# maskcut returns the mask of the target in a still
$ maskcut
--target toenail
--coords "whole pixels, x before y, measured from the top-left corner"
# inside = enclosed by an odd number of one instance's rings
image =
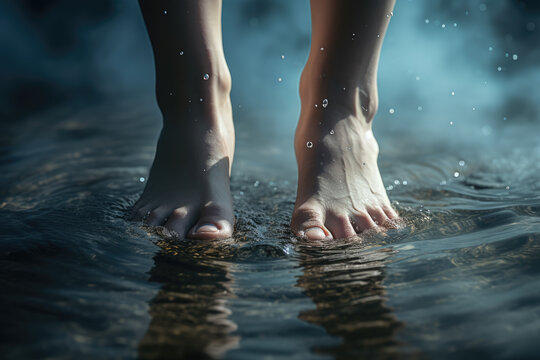
[[[316,240],[321,240],[326,238],[326,235],[324,231],[319,227],[314,227],[307,229],[305,232],[305,237],[309,239]]]
[[[203,224],[199,226],[198,226],[195,232],[196,233],[214,233],[219,231],[219,230],[216,225],[212,224]]]

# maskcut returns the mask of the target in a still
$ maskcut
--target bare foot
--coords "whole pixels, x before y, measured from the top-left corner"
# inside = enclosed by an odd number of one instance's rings
[[[215,239],[231,237],[233,230],[233,219],[232,201],[229,186],[229,178],[234,152],[234,132],[230,99],[231,77],[224,56],[221,37],[221,1],[167,1],[163,4],[148,0],[139,0],[153,49],[156,72],[156,93],[164,124],[157,147],[155,157],[145,189],[133,210],[133,218],[152,226],[163,226],[181,238]]]
[[[371,121],[376,105],[372,105],[369,112],[367,106],[345,106],[329,99],[327,103],[323,98],[311,95],[309,89],[307,94],[302,94],[302,111],[295,137],[295,148],[298,166],[298,191],[291,226],[296,235],[314,240],[348,238],[369,229],[379,230],[398,216],[392,208],[383,185],[377,164],[378,146],[371,129]]]
[[[165,121],[158,143],[155,157],[145,189],[133,210],[133,220],[142,220],[147,225],[164,227],[180,238],[214,239],[232,237],[234,216],[229,185],[229,178],[234,152],[234,132],[229,94],[230,85],[221,84],[218,90],[207,91],[201,102],[199,98],[175,105],[174,115],[164,112]]]

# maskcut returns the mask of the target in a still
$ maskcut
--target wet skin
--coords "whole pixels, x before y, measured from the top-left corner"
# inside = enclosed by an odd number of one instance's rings
[[[295,147],[299,177],[296,203],[291,221],[291,227],[295,235],[314,240],[348,238],[367,230],[381,230],[398,217],[389,202],[377,166],[378,146],[371,129],[378,102],[376,80],[380,49],[393,6],[394,0],[342,1],[312,0],[312,44],[309,58],[300,80],[301,113],[295,136]],[[156,92],[164,123],[146,188],[133,209],[132,218],[153,226],[163,226],[178,238],[218,239],[232,236],[234,219],[229,184],[229,178],[234,152],[234,133],[230,100],[231,80],[223,52],[221,36],[221,2],[209,0],[176,2],[171,0],[157,6],[148,0],[140,0],[141,7],[153,47],[156,66]]]

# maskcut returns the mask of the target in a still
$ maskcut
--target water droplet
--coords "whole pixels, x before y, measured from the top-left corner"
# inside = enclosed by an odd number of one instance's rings
[[[441,27],[444,28],[447,26],[444,24],[442,24]]]
[[[145,183],[145,178],[144,177],[140,177],[139,180],[139,182],[143,183],[144,181]]]
[[[203,98],[200,98],[199,101],[202,102],[203,102]]]
[[[446,183],[446,180],[444,180],[440,182],[440,185],[446,185],[447,181]]]
[[[386,187],[386,190],[390,191],[393,190],[394,186],[392,185],[390,185]]]
[[[456,23],[454,23],[453,26],[456,27],[459,25]]]
[[[390,114],[394,114],[395,113],[395,109],[394,108],[390,108],[389,111]]]
[[[324,51],[324,47],[322,47],[321,46],[320,51]]]
[[[281,56],[282,61],[285,57],[285,55],[281,55]]]
[[[377,38],[380,38],[380,34],[377,34]]]
[[[425,21],[426,24],[429,24],[430,22],[430,20],[426,18]]]
[[[454,172],[453,176],[456,178],[460,176],[460,173],[456,171],[457,172]]]
[[[493,51],[493,47],[491,46],[489,46],[488,50],[491,51]]]
[[[254,187],[258,187],[260,184],[261,183],[257,180],[258,181],[255,181],[253,185]]]
[[[512,58],[513,60],[517,60],[518,59],[518,55],[517,54],[513,54]]]
[[[449,124],[452,125],[455,123],[452,121],[450,121]]]
[[[203,78],[204,80],[208,80],[210,76],[208,75],[210,74],[204,74]]]
[[[498,66],[497,69],[497,71],[500,71],[498,72],[502,71],[502,67],[500,66]]]
[[[458,162],[459,166],[463,167],[465,165],[465,161],[461,160]]]
[[[313,147],[313,143],[310,141],[309,140],[306,144],[307,148],[312,148]]]
[[[184,53],[184,51],[179,51],[179,55],[183,55]]]
[[[510,189],[510,186],[506,186],[505,189],[508,190]]]
[[[323,99],[322,104],[323,108],[326,108],[328,105],[328,99]]]
[[[171,92],[169,92],[169,95],[172,96],[174,94]]]
[[[163,13],[164,14],[166,15],[167,14],[167,10],[164,10]]]
[[[505,53],[505,57],[508,58],[509,57],[509,53]]]
[[[408,183],[408,182],[409,181],[405,180],[401,183],[406,186]]]
[[[280,77],[278,77],[277,81],[280,82],[282,82],[283,79]]]
[[[453,92],[452,90],[451,95],[454,96],[455,94],[454,90]]]
[[[423,109],[423,107],[422,106],[418,106],[417,109],[418,111],[422,111]]]
[[[317,108],[318,106],[318,104],[315,104],[314,107]]]
[[[396,179],[395,181],[394,179],[394,184],[397,185],[401,184],[400,183],[400,181]]]
[[[347,90],[345,89],[347,88],[343,87],[343,91]]]
[[[335,132],[332,128],[332,130],[330,130],[330,134],[332,135],[336,133]]]

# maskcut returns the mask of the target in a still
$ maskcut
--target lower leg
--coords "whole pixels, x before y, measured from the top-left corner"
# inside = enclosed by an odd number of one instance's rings
[[[144,192],[134,208],[134,219],[156,226],[161,225],[177,233],[179,237],[212,238],[230,237],[232,233],[233,221],[232,202],[229,187],[229,177],[234,151],[234,133],[229,93],[231,85],[230,76],[223,53],[221,34],[221,1],[211,0],[162,1],[158,4],[151,0],[139,0],[153,48],[156,71],[156,96],[163,118],[163,127],[157,147],[156,154]]]
[[[377,164],[378,146],[371,129],[372,121],[378,106],[376,77],[380,50],[395,0],[367,0],[363,1],[347,0],[312,0],[312,41],[310,55],[301,78],[300,89],[302,109],[295,137],[295,145],[299,174],[298,193],[291,225],[296,234],[314,239],[349,237],[368,229],[376,229],[398,216],[391,207],[380,176]]]

